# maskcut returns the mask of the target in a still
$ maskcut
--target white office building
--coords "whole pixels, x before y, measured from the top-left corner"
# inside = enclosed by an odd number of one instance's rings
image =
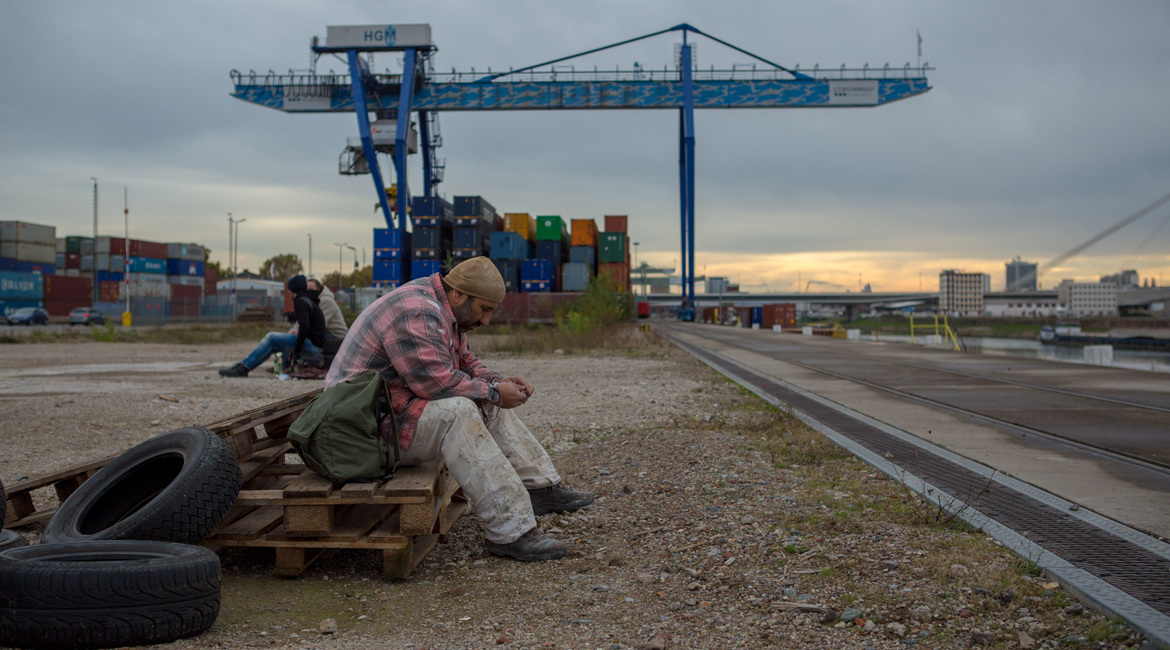
[[[1073,316],[1114,316],[1118,315],[1117,290],[1117,285],[1110,282],[1080,282],[1064,279],[1057,289],[1059,303]]]
[[[952,270],[945,270],[940,273],[939,280],[939,308],[946,313],[959,316],[980,316],[984,314],[983,298],[985,294],[990,292],[990,275],[982,273],[968,273]]]
[[[1047,317],[1057,315],[1057,310],[1059,303],[1057,291],[1025,291],[1017,292],[986,293],[983,298],[985,316],[990,317]]]

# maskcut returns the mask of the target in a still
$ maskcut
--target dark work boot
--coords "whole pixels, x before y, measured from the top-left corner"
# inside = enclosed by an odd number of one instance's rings
[[[539,527],[534,527],[512,543],[506,544],[499,544],[486,540],[484,542],[487,551],[495,555],[510,557],[522,561],[540,561],[557,559],[565,556],[567,552],[567,545],[544,534]]]
[[[535,517],[554,512],[566,512],[578,509],[593,503],[594,499],[593,494],[587,492],[571,490],[560,483],[545,488],[529,489],[528,491]]]
[[[238,363],[230,368],[222,369],[218,371],[219,375],[223,377],[237,377],[241,378],[248,377],[249,369],[241,363]]]

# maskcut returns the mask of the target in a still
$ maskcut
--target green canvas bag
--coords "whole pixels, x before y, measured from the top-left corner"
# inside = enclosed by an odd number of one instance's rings
[[[313,400],[288,430],[288,439],[309,468],[336,483],[393,478],[399,459],[398,432],[390,405],[389,388],[379,372],[369,371],[353,379],[326,389]],[[391,420],[394,439],[391,445],[380,435],[380,422],[388,416]]]

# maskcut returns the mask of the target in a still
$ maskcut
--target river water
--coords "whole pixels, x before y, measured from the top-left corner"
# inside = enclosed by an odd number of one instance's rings
[[[1070,363],[1085,364],[1083,347],[1075,346],[1042,345],[1038,340],[982,337],[963,337],[967,352],[1040,359]],[[1170,373],[1170,353],[1135,350],[1113,349],[1113,367]],[[912,338],[907,335],[877,334],[866,335],[862,334],[862,340],[910,343]],[[919,336],[915,338],[921,343],[923,339]]]

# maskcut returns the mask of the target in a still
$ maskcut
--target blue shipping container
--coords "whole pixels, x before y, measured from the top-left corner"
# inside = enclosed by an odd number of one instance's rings
[[[0,272],[0,299],[7,300],[27,300],[38,301],[43,300],[44,293],[43,282],[43,275],[39,274],[15,272]]]
[[[514,293],[520,291],[519,273],[521,261],[516,260],[493,260],[494,264],[504,280],[506,291]]]
[[[433,197],[411,197],[411,209],[412,217],[416,219],[422,218],[448,220],[453,214],[453,208],[452,204],[441,198],[432,196]]]
[[[95,278],[97,282],[110,281],[122,282],[124,279],[124,274],[120,272],[102,271],[95,272]]]
[[[372,282],[372,286],[376,288],[387,289],[392,289],[396,288],[404,282],[392,281],[378,281],[376,280]]]
[[[136,257],[129,257],[127,267],[127,272],[134,273],[160,274],[167,275],[167,260],[163,259]]]
[[[585,264],[589,265],[591,269],[596,269],[596,264],[597,252],[596,248],[588,246],[574,246],[569,249],[569,262]]]
[[[405,246],[409,247],[411,243],[411,233],[402,231],[398,229],[380,228],[375,228],[373,231],[373,247],[375,250],[380,249],[399,249],[403,247],[403,241],[405,241]]]
[[[592,270],[588,265],[580,263],[566,263],[562,268],[562,291],[584,291],[587,287],[592,274]]]
[[[456,259],[463,260],[478,257],[485,257],[488,255],[481,249],[475,248],[477,249],[454,249],[452,252],[452,257]]]
[[[372,279],[376,281],[404,282],[410,278],[405,277],[408,270],[405,260],[375,260],[373,264],[372,273]]]
[[[523,236],[515,232],[492,232],[490,240],[490,252],[492,259],[501,260],[523,260],[531,257],[531,245]]]
[[[494,220],[497,214],[494,207],[480,196],[456,196],[454,203],[454,217],[478,217],[486,219]]]
[[[410,249],[408,248],[404,250],[396,248],[394,249],[374,249],[374,260],[388,260],[409,259],[410,255]]]
[[[440,229],[430,228],[414,230],[412,242],[414,248],[421,249],[438,249],[443,248],[444,240]]]
[[[552,283],[549,281],[521,281],[521,290],[524,292],[529,292],[533,293],[540,292],[552,292]]]
[[[441,261],[437,260],[416,260],[411,263],[411,275],[412,279],[416,279],[430,276],[441,271]]]
[[[180,259],[168,259],[166,262],[166,274],[177,276],[204,277],[205,263],[201,261],[186,260]]]
[[[537,241],[535,258],[548,260],[558,267],[566,261],[567,253],[567,247],[563,245],[561,241]]]
[[[473,249],[484,250],[489,245],[490,239],[480,230],[476,228],[456,228],[454,232],[454,248],[465,250]]]
[[[531,281],[541,281],[548,282],[552,280],[553,276],[553,264],[547,260],[541,259],[530,259],[521,261],[520,278],[522,282]]]
[[[56,265],[44,263],[23,261],[18,260],[16,266],[16,271],[22,273],[35,273],[45,275],[54,275],[56,270]]]
[[[20,309],[28,307],[43,307],[43,302],[38,300],[18,300],[0,299],[0,316],[6,317]]]
[[[752,324],[761,324],[763,320],[763,307],[752,307]]]
[[[0,257],[0,271],[16,272],[17,260],[14,258]],[[59,255],[58,258],[63,258],[63,255]]]

